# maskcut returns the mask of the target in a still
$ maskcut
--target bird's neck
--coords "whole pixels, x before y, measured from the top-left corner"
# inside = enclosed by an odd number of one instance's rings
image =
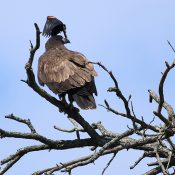
[[[51,49],[58,48],[62,49],[60,48],[65,48],[64,44],[59,40],[55,37],[51,37],[46,43],[45,45],[46,51],[47,51]]]

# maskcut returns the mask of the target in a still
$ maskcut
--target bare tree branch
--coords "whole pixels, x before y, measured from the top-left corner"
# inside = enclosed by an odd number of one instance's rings
[[[10,114],[10,115],[5,116],[5,118],[11,119],[16,121],[19,122],[23,123],[27,125],[31,131],[31,133],[36,133],[36,131],[30,121],[30,119],[25,120],[27,119],[22,119],[13,115],[14,114]]]
[[[168,173],[165,169],[164,165],[162,163],[159,155],[157,150],[158,148],[158,144],[156,148],[155,146],[155,151],[157,160],[161,168],[164,175],[168,175]]]
[[[114,159],[116,155],[116,153],[114,153],[112,157],[109,161],[104,169],[103,168],[102,175],[104,175],[105,172],[110,165]]]
[[[144,152],[142,156],[138,158],[138,159],[134,164],[134,165],[130,167],[130,169],[134,169],[141,161],[142,160],[147,156],[146,152]]]
[[[166,69],[163,74],[159,84],[159,94],[160,98],[158,107],[157,112],[159,114],[161,114],[161,111],[163,106],[164,100],[164,96],[163,89],[165,80],[170,70],[174,68],[175,64],[174,65],[174,61],[171,66],[167,63],[169,62],[165,62],[167,68]],[[175,116],[170,115],[169,118],[170,116],[170,121],[172,121],[174,117]]]
[[[173,51],[174,53],[175,51],[175,49],[174,48],[168,40],[167,41],[169,45]]]

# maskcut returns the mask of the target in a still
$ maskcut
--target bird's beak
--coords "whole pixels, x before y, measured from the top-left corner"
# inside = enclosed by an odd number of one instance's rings
[[[70,42],[67,38],[63,38],[64,45],[65,44],[70,43]]]

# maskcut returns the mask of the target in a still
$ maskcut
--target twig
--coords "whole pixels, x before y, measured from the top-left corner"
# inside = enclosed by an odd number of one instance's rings
[[[17,151],[15,154],[10,155],[6,158],[1,161],[1,165],[5,164],[15,159],[16,157],[21,156],[21,157],[26,154],[30,152],[49,149],[52,148],[47,145],[41,144],[43,145],[35,145],[24,147],[18,150]]]
[[[138,126],[136,124],[135,119],[136,121],[136,116],[134,110],[133,104],[131,100],[131,108],[134,118],[134,120],[132,120],[134,130],[135,130],[136,133],[137,131]],[[144,121],[143,120],[143,122],[144,122]]]
[[[162,173],[162,170],[160,166],[159,166],[155,168],[154,168],[151,170],[143,174],[144,175],[156,175],[160,173],[161,171]]]
[[[168,162],[166,168],[167,173],[168,171],[168,170],[171,160],[172,156],[172,152],[170,152],[169,155]]]
[[[174,48],[168,40],[167,41],[169,45],[173,51],[174,53],[175,51],[175,49]]]
[[[162,170],[161,166],[156,166],[158,167],[154,168],[151,170],[145,173],[144,175],[156,175],[162,172]],[[169,168],[173,166],[174,166],[175,160],[172,160],[172,158],[169,164]],[[149,165],[147,166],[152,166],[159,165],[159,164],[158,160],[157,162],[147,164]],[[164,166],[167,166],[168,160],[167,159],[162,161],[161,161]],[[170,174],[173,175],[175,174]]]
[[[116,95],[123,101],[126,111],[127,115],[130,115],[131,114],[128,101],[123,94],[120,89],[118,85],[118,81],[117,80],[113,74],[112,71],[110,71],[103,65],[99,62],[91,62],[89,63],[96,64],[101,67],[101,68],[107,72],[113,81],[115,85],[115,87],[113,88],[109,88],[108,91],[111,92],[116,92]]]
[[[80,132],[85,132],[83,128],[79,129],[81,128],[78,128],[78,123],[77,125],[76,121],[71,118],[68,117],[69,121],[75,126],[71,129],[64,129],[60,127],[56,126],[54,126],[54,129],[58,130],[62,132],[72,133],[77,131]]]
[[[99,131],[103,134],[101,135],[106,136],[113,138],[120,136],[121,138],[121,139],[129,136],[133,134],[134,133],[134,129],[130,129],[124,132],[125,133],[118,134],[120,133],[115,133],[111,132],[106,129],[105,128],[102,124],[101,122],[96,122],[98,123],[93,123],[92,126],[98,127],[96,128],[100,130]]]
[[[60,127],[54,125],[54,129],[58,130],[58,131],[70,133],[75,132],[77,130],[75,128],[69,129],[64,129]]]
[[[75,160],[74,160],[64,163],[57,164],[56,166],[49,168],[39,171],[36,172],[31,175],[38,175],[47,174],[48,175],[54,173],[56,171],[60,171],[62,169],[67,167],[68,166],[76,163],[79,162],[89,159],[92,155],[90,155],[88,156],[79,158]]]
[[[147,163],[148,166],[154,166],[159,165],[158,161],[153,162]],[[166,162],[167,164],[167,159]],[[163,161],[162,162],[163,164]],[[164,162],[165,162],[165,161],[164,160]]]
[[[170,105],[165,101],[164,100],[163,106],[166,110],[169,116],[174,117],[174,111],[171,105]],[[148,90],[148,91],[150,95],[150,97],[151,95],[153,99],[159,104],[160,103],[160,99],[157,94],[153,91],[152,90]]]
[[[31,41],[30,40],[31,48],[30,53],[30,57],[28,62],[29,64],[28,65],[30,69],[32,66],[33,61],[35,53],[39,48],[40,46],[40,37],[39,37],[41,33],[39,28],[37,24],[35,22],[34,24],[36,31],[36,37],[37,35],[36,40],[36,44],[34,48],[33,45]]]
[[[1,171],[0,169],[0,175],[3,175],[5,173],[17,162],[22,156],[16,156],[15,158],[8,163],[5,167],[5,169],[4,167]]]
[[[77,122],[73,119],[68,117],[68,118],[73,125],[74,126],[77,138],[78,139],[80,139],[80,135],[78,126]]]
[[[23,123],[27,125],[31,131],[31,133],[36,133],[36,131],[33,126],[31,122],[30,123],[30,119],[26,119],[28,120],[20,118],[15,116],[12,114],[9,115],[5,116],[5,118],[11,119],[21,123]]]
[[[168,175],[167,171],[166,171],[164,166],[161,161],[160,157],[157,150],[158,149],[158,145],[156,148],[155,146],[155,151],[157,160],[161,168],[164,175]]]
[[[167,140],[170,145],[172,150],[173,150],[174,153],[175,149],[175,146],[170,138],[168,136]]]
[[[148,128],[155,132],[159,132],[155,127],[150,124],[148,124],[141,120],[137,118],[130,114],[131,115],[124,114],[126,113],[121,113],[115,110],[111,107],[110,107],[109,103],[105,100],[105,102],[106,106],[102,105],[99,106],[101,106],[108,110],[109,111],[117,115],[130,119],[130,120],[135,122],[139,124],[140,124],[143,129],[146,128]]]
[[[160,98],[158,107],[157,112],[159,114],[160,114],[163,106],[164,100],[163,87],[164,89],[164,83],[169,72],[173,67],[174,69],[175,63],[174,65],[174,61],[171,66],[167,63],[169,62],[165,62],[167,68],[166,69],[163,74],[159,84],[159,94]]]
[[[116,153],[114,153],[112,157],[109,161],[106,166],[103,170],[101,175],[104,175],[105,172],[110,165],[114,159],[116,155]]]
[[[146,132],[149,128],[148,127],[143,130],[143,134],[141,134],[145,137],[146,137],[149,136],[147,137],[152,136],[158,136],[158,134],[146,134]],[[155,118],[155,116],[153,116],[153,118],[148,125],[149,126],[154,122]]]
[[[170,123],[162,114],[155,111],[153,111],[154,115],[156,116],[168,126],[170,125]]]
[[[135,164],[131,166],[130,169],[134,169],[147,155],[145,151],[142,156],[138,158],[138,160],[134,163]]]

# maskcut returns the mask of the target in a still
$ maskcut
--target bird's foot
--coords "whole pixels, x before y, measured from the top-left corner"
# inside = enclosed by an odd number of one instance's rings
[[[81,111],[79,109],[74,106],[73,107],[73,102],[70,102],[69,107],[71,110],[74,110],[79,113]]]
[[[60,108],[59,107],[59,112],[62,113],[64,112],[64,109]]]

